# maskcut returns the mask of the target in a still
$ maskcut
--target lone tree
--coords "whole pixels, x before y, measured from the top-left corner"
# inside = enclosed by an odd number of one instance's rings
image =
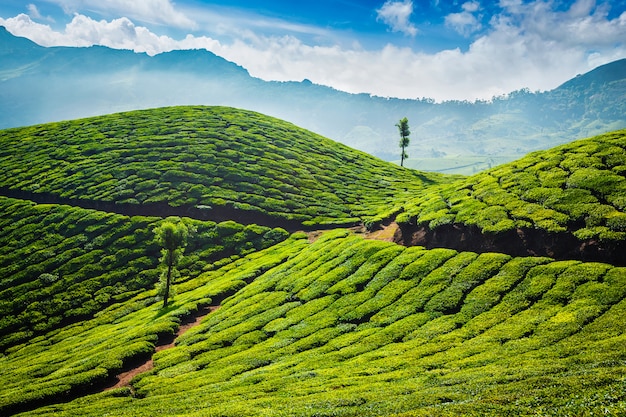
[[[409,137],[410,135],[410,131],[408,123],[408,119],[405,117],[399,121],[396,125],[398,127],[401,139],[400,140],[399,145],[401,149],[401,166],[403,166],[404,159],[409,157],[405,150],[408,145],[410,141]]]
[[[175,218],[166,220],[159,226],[154,229],[157,242],[162,248],[160,261],[163,269],[161,274],[158,292],[163,298],[163,308],[167,307],[170,294],[170,288],[173,276],[178,273],[176,267],[183,255],[184,249],[187,244],[187,239],[189,231],[186,225],[179,219]]]

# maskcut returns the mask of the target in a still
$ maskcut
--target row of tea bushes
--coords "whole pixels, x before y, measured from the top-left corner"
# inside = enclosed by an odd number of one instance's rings
[[[553,232],[570,232],[580,239],[596,239],[617,241],[626,239],[626,131],[622,130],[533,153],[519,160],[458,181],[452,185],[428,189],[406,206],[406,212],[399,217],[399,222],[425,225],[433,229],[444,224],[458,223],[476,227],[487,233],[499,233],[518,228],[535,228]]]
[[[253,252],[243,257],[222,259],[220,268],[211,269],[174,286],[177,294],[167,309],[161,309],[161,303],[154,300],[154,291],[144,291],[131,298],[112,305],[98,312],[93,318],[59,328],[29,340],[27,344],[10,347],[0,357],[0,380],[4,381],[0,389],[0,414],[4,415],[35,408],[42,405],[65,401],[98,390],[115,383],[114,376],[131,364],[150,357],[159,341],[172,336],[183,318],[245,287],[250,280],[284,261],[299,250],[307,243],[303,236],[297,236],[263,250]],[[116,398],[120,393],[113,392]]]
[[[296,238],[197,278],[208,285],[217,280],[241,282],[239,291],[223,301],[222,307],[176,341],[178,346],[155,354],[155,370],[135,378],[136,398],[129,397],[125,389],[83,398],[74,402],[38,410],[30,415],[120,415],[148,416],[164,413],[171,415],[375,416],[513,415],[580,415],[591,409],[617,415],[626,410],[623,386],[626,328],[625,321],[626,269],[605,264],[552,260],[548,258],[517,258],[495,253],[480,254],[442,249],[404,248],[390,243],[367,241],[343,231],[333,231],[311,244]],[[205,286],[194,286],[199,298]]]
[[[0,187],[73,199],[134,204],[165,203],[174,207],[197,207],[258,212],[279,219],[299,220],[307,225],[326,224],[351,224],[368,218],[381,219],[396,211],[409,196],[428,185],[449,179],[442,175],[421,173],[404,169],[342,145],[286,122],[253,112],[223,107],[171,107],[130,112],[0,131]]]
[[[163,220],[155,217],[131,217],[61,205],[36,204],[28,201],[0,197],[0,211],[4,214],[0,220],[0,350],[66,324],[89,317],[112,303],[124,301],[141,292],[152,289],[159,276],[157,267],[160,249],[155,243],[153,229]],[[252,225],[244,226],[231,221],[218,223],[184,219],[193,230],[185,256],[180,264],[181,280],[185,280],[196,276],[215,261],[233,256],[237,256],[270,246],[286,238],[288,234],[283,230]]]

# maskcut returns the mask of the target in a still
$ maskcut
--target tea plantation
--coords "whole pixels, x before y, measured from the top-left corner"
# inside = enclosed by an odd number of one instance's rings
[[[416,235],[470,229],[477,235],[556,236],[551,245],[571,238],[586,246],[601,241],[603,250],[622,248],[626,238],[626,130],[556,147],[470,177],[434,175],[394,166],[279,120],[243,110],[220,107],[175,107],[141,111],[0,131],[0,415],[39,416],[535,416],[591,416],[626,415],[626,268],[623,263],[590,262],[574,257],[520,256],[503,250],[460,250],[407,245]],[[153,230],[166,220],[184,222],[190,231],[169,307],[163,308],[157,292],[159,248]],[[374,240],[351,226],[359,224],[373,229],[396,216],[401,228],[396,243]],[[117,388],[118,376],[150,359],[153,365]],[[220,306],[185,333],[176,337],[178,327],[210,307]],[[624,260],[624,252],[612,252],[613,259]],[[159,349],[174,339],[174,347]]]
[[[367,219],[375,221],[396,211],[408,196],[430,184],[448,180],[445,176],[406,170],[337,143],[283,121],[249,111],[219,107],[174,107],[116,114],[107,116],[0,131],[0,187],[29,193],[32,198],[66,199],[68,203],[110,202],[120,205],[162,205],[179,208],[182,213],[191,208],[206,212],[208,217],[215,211],[281,220],[293,220],[305,225],[334,224],[352,225]]]
[[[165,415],[278,416],[373,415],[617,415],[626,412],[624,383],[626,348],[623,317],[626,307],[626,269],[604,264],[534,258],[515,258],[501,254],[480,254],[440,249],[407,248],[391,243],[366,240],[344,231],[334,231],[311,244],[300,235],[178,285],[176,304],[166,313],[144,296],[105,311],[94,319],[32,342],[28,347],[11,350],[2,359],[2,406],[95,385],[123,363],[125,355],[150,352],[159,332],[171,331],[180,315],[224,291],[237,287],[240,291],[222,302],[222,307],[180,338],[176,347],[155,354],[155,369],[134,379],[133,386],[87,396],[65,404],[43,407],[24,415],[73,416],[77,415],[142,416]]]
[[[143,217],[131,217],[60,205],[47,205],[0,197],[0,314],[0,350],[25,341],[33,336],[91,316],[109,305],[127,300],[153,286],[157,282],[159,274],[157,267],[160,248],[155,244],[153,230],[163,219]],[[244,254],[273,245],[289,236],[285,230],[256,226],[245,226],[232,222],[213,223],[184,219],[194,231],[181,266],[181,280],[196,276],[213,261]]]
[[[456,182],[452,185],[429,189],[405,205],[406,211],[397,220],[405,224],[418,224],[433,229],[449,224],[460,224],[476,227],[484,233],[500,233],[516,229],[539,229],[553,233],[566,232],[572,234],[579,240],[594,239],[609,241],[625,241],[626,235],[626,129],[592,138],[577,141],[548,150],[533,153],[517,161],[503,165]]]

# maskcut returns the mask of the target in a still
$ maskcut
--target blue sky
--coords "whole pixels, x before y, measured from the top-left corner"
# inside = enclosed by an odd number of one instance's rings
[[[367,0],[263,1],[241,0],[221,1],[187,0],[1,0],[0,23],[15,35],[26,37],[44,46],[87,46],[97,44],[155,54],[175,49],[203,48],[245,67],[252,75],[268,80],[310,80],[342,90],[356,93],[363,92],[387,97],[450,99],[487,99],[519,89],[544,90],[553,88],[570,78],[605,63],[626,57],[626,0],[458,0]]]

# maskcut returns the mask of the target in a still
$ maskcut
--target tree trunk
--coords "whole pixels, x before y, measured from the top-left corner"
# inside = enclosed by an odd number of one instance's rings
[[[168,251],[168,266],[166,278],[166,283],[164,293],[163,308],[166,308],[168,306],[169,292],[171,280],[171,276],[173,264],[173,251]]]

